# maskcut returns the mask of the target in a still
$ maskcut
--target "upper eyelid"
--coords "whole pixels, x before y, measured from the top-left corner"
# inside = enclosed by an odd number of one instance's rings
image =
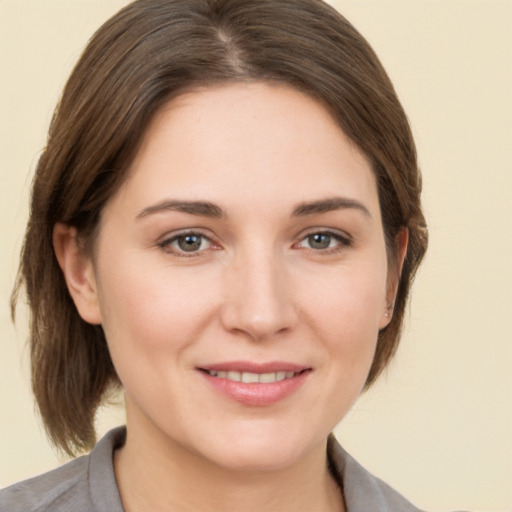
[[[353,238],[348,234],[342,231],[338,230],[322,228],[314,228],[300,235],[292,245],[292,249],[305,251],[308,253],[312,252],[314,254],[326,256],[340,253],[341,252],[354,246]],[[305,247],[301,245],[311,236],[316,234],[320,234],[332,237],[337,243],[332,247],[321,248]]]
[[[173,240],[181,236],[192,235],[199,235],[204,237],[211,241],[215,240],[215,237],[209,231],[202,228],[185,228],[185,229],[169,232],[163,235],[159,239],[159,243],[168,241]]]
[[[297,238],[301,240],[306,237],[315,234],[325,234],[337,237],[352,242],[354,237],[345,231],[337,229],[331,228],[313,227],[315,228],[309,228],[301,233]]]
[[[203,232],[203,230],[197,228],[195,229],[188,229],[182,230],[164,235],[157,241],[156,245],[160,248],[170,247],[178,238],[183,237],[189,235],[197,235],[202,237],[208,241],[210,245],[207,249],[204,249],[193,252],[190,252],[190,255],[197,254],[205,251],[211,248],[212,245],[220,245],[216,238],[210,235]],[[178,250],[174,251],[181,254],[186,252]]]
[[[157,242],[156,247],[167,254],[169,256],[173,256],[185,260],[201,257],[203,257],[208,254],[210,250],[217,250],[216,242],[212,240],[212,237],[206,235],[198,230],[186,230],[180,232],[174,233],[171,235],[164,236],[161,240]],[[178,238],[187,236],[188,235],[199,235],[208,241],[208,247],[192,251],[186,251],[174,246],[174,245]]]
[[[168,233],[162,236],[157,243],[160,245],[169,244],[181,236],[192,235],[200,235],[207,239],[211,244],[222,245],[217,236],[216,236],[209,230],[202,228],[196,227],[194,228],[186,228]],[[302,230],[296,237],[295,235],[293,244],[300,242],[305,238],[314,234],[326,234],[351,243],[353,242],[353,236],[345,231],[340,229],[319,226],[315,226]]]

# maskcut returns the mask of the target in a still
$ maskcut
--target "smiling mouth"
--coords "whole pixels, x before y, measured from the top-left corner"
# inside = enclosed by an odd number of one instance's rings
[[[235,382],[249,383],[272,383],[291,379],[307,371],[306,369],[298,372],[288,371],[280,371],[265,373],[242,372],[238,371],[228,371],[202,370],[210,376]]]
[[[227,398],[245,406],[256,407],[264,407],[277,403],[294,394],[309,380],[309,376],[314,368],[288,362],[274,361],[263,363],[256,363],[252,361],[230,361],[210,365],[197,368],[214,390]]]

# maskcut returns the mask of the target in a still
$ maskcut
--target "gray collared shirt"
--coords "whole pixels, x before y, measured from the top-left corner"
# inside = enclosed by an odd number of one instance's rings
[[[111,431],[101,439],[89,455],[78,458],[54,470],[37,477],[18,483],[0,491],[0,512],[124,512],[114,474],[113,452],[125,442],[126,432],[124,426]],[[419,512],[419,510],[385,483],[373,476],[360,465],[337,443],[334,436],[330,436],[328,443],[328,456],[330,470],[342,489],[348,512]]]

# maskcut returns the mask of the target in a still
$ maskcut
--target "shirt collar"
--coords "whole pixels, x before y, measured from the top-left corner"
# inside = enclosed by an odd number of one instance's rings
[[[385,483],[367,471],[340,446],[333,434],[328,437],[327,451],[330,471],[342,490],[345,501],[347,512],[420,512],[418,509]]]

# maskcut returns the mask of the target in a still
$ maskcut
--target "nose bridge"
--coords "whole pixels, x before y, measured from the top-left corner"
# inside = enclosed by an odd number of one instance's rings
[[[293,326],[296,317],[292,301],[291,284],[286,271],[282,256],[271,247],[265,244],[257,246],[253,245],[237,256],[228,271],[228,293],[223,312],[223,320],[226,328],[245,333],[253,339],[263,339],[288,329]]]

